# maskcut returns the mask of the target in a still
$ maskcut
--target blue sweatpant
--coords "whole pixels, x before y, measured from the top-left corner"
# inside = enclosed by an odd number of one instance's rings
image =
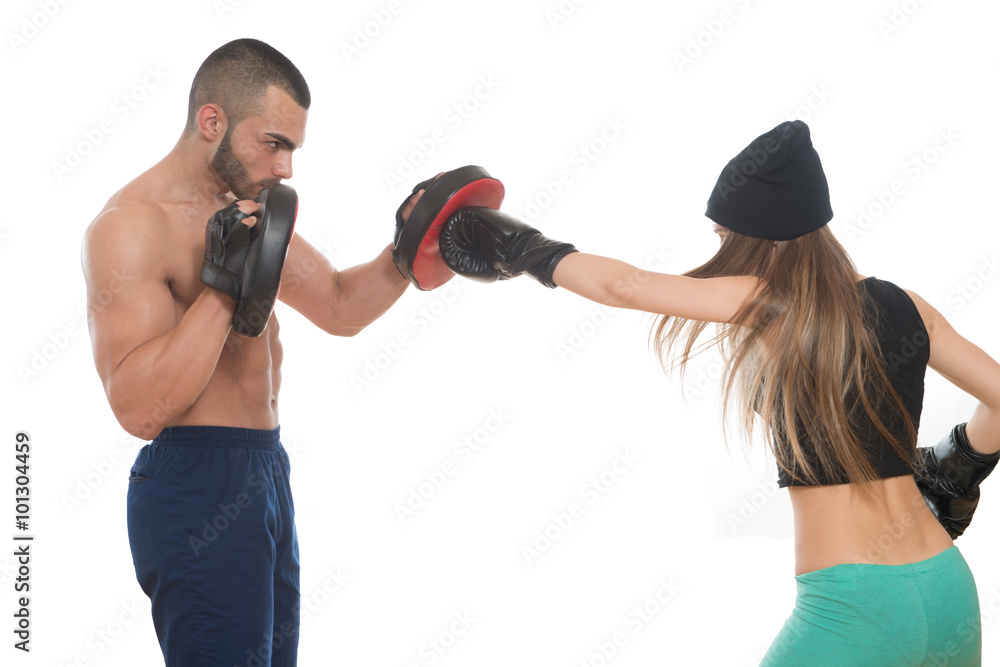
[[[167,667],[287,667],[296,665],[299,625],[299,562],[292,496],[289,483],[289,459],[279,440],[279,428],[272,431],[213,426],[167,427],[152,442],[141,449],[131,471],[127,501],[129,538],[138,582],[152,602],[152,617]]]

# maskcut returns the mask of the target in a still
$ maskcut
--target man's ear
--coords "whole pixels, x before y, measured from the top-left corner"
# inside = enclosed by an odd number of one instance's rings
[[[225,133],[227,125],[227,119],[224,111],[218,105],[212,104],[206,104],[199,109],[197,117],[198,130],[206,139],[213,142],[221,138]]]

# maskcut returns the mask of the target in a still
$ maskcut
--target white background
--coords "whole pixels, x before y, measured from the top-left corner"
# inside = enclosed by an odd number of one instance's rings
[[[313,95],[306,145],[296,154],[293,184],[302,200],[297,230],[343,268],[368,260],[390,241],[397,203],[416,181],[463,164],[481,164],[507,185],[505,210],[580,248],[675,273],[706,261],[718,246],[703,207],[721,167],[746,143],[786,118],[806,119],[829,177],[837,233],[865,273],[917,291],[994,357],[998,356],[997,93],[997,3],[753,0],[679,3],[621,0],[480,3],[443,0],[314,3],[292,0],[186,0],[159,4],[118,1],[7,0],[2,21],[4,215],[0,219],[0,271],[9,296],[3,336],[0,507],[0,632],[3,664],[156,665],[161,661],[146,600],[135,581],[125,528],[126,478],[140,442],[126,435],[113,418],[92,363],[79,255],[82,232],[113,192],[161,158],[181,135],[190,81],[204,56],[231,38],[257,36],[291,57],[309,81]],[[664,377],[647,348],[649,316],[605,311],[563,290],[549,291],[527,278],[490,286],[454,279],[443,292],[408,292],[388,314],[354,339],[331,339],[280,305],[285,351],[281,435],[292,455],[306,616],[299,645],[302,665],[757,665],[794,601],[792,525],[786,493],[775,490],[773,463],[726,453],[719,414],[716,358],[698,358],[685,381]],[[21,428],[32,435],[32,654],[13,650],[13,438]],[[983,611],[986,664],[1000,664],[999,487],[990,479],[973,526],[958,543],[977,577]],[[930,445],[971,414],[974,402],[930,372],[919,444]],[[394,509],[448,461],[458,470],[405,522]],[[621,455],[635,460],[595,497],[589,485]],[[530,563],[525,553],[546,529],[555,539]],[[466,461],[454,447],[468,436],[483,446]],[[584,510],[566,530],[554,523],[575,502]],[[608,660],[600,652],[618,631],[628,641]],[[476,619],[459,636],[449,635],[456,614]],[[491,410],[503,416],[503,425],[486,437]],[[645,604],[651,612],[641,626],[628,615]],[[655,601],[663,580],[674,590],[666,604]],[[450,646],[434,654],[431,639]]]

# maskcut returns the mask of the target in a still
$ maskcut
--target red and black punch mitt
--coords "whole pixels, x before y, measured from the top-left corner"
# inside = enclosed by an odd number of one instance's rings
[[[503,184],[480,166],[466,166],[442,174],[419,184],[412,190],[414,194],[423,188],[424,192],[404,224],[402,217],[402,210],[413,194],[405,200],[396,213],[396,230],[394,240],[393,260],[400,274],[420,290],[432,290],[444,284],[455,275],[442,260],[437,248],[441,229],[450,216],[459,209],[469,207],[484,207],[498,210],[505,195]]]

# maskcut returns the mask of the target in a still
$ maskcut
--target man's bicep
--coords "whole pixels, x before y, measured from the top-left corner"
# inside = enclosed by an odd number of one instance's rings
[[[88,322],[98,371],[106,385],[113,372],[130,352],[147,341],[170,330],[176,323],[175,304],[166,279],[160,248],[154,235],[143,229],[145,225],[128,224],[119,217],[109,216],[95,222],[88,232],[84,247],[83,262],[87,286]]]
[[[338,296],[337,285],[337,272],[326,257],[321,252],[297,234],[292,238],[282,273],[279,298],[315,324],[326,330],[333,326],[332,317],[334,310],[334,304]]]

